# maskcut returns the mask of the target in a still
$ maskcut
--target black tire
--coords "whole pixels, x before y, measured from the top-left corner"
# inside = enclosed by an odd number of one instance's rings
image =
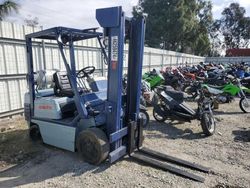
[[[30,126],[29,131],[29,136],[31,140],[35,142],[39,141],[43,140],[42,139],[39,128],[36,124],[34,124]]]
[[[245,113],[250,113],[250,97],[245,97],[247,98],[241,98],[241,99],[239,103],[240,109]]]
[[[91,164],[96,165],[97,165],[106,160],[110,150],[110,147],[108,139],[106,135],[101,129],[97,128],[90,128],[79,133],[76,144],[77,144],[77,149],[80,155],[83,159],[85,161]]]
[[[146,127],[148,125],[150,118],[149,117],[149,113],[148,115],[147,111],[143,110],[140,110],[140,115],[143,119],[143,127]]]
[[[203,132],[206,136],[210,136],[214,134],[215,132],[216,125],[213,115],[210,113],[203,113],[201,119],[201,125]]]
[[[163,122],[167,120],[167,117],[165,117],[161,115],[156,111],[161,110],[163,110],[162,107],[158,106],[156,107],[154,107],[153,110],[153,116],[155,120],[159,122]]]

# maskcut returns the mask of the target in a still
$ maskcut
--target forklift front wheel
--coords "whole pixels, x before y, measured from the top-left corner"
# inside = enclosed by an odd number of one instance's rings
[[[91,164],[97,165],[104,161],[107,157],[109,153],[110,149],[110,147],[108,139],[106,135],[101,129],[97,128],[90,128],[79,133],[77,140],[77,149],[80,155],[83,159],[85,161]]]

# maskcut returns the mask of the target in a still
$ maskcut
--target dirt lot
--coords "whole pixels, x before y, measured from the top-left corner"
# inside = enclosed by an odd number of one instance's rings
[[[151,118],[150,126],[144,131],[145,135],[145,140],[144,145],[158,151],[180,157],[184,159],[204,165],[211,168],[212,172],[208,174],[192,171],[206,178],[205,183],[200,183],[174,175],[170,173],[159,170],[136,163],[127,158],[111,165],[107,162],[98,167],[87,164],[80,159],[76,153],[65,151],[41,144],[34,144],[30,142],[27,136],[27,128],[23,119],[21,118],[9,121],[1,121],[0,126],[0,187],[12,187],[16,186],[27,187],[214,187],[219,188],[250,187],[250,114],[244,114],[240,111],[237,100],[232,104],[221,105],[219,110],[216,111],[217,129],[216,134],[210,137],[204,137],[201,133],[201,129],[197,120],[190,123],[179,124],[178,122],[160,124],[156,122]]]

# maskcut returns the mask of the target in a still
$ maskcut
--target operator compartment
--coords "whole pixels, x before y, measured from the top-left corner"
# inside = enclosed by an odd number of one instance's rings
[[[74,94],[67,75],[66,71],[60,71],[56,70],[52,71],[47,71],[43,70],[37,72],[39,73],[35,78],[36,88],[35,92],[34,105],[34,117],[39,118],[43,118],[57,120],[61,120],[66,118],[73,117],[77,114],[77,111],[74,99]],[[86,107],[90,108],[96,111],[103,111],[103,106],[104,102],[107,98],[107,79],[104,77],[98,77],[94,79],[89,77],[85,79],[78,80],[78,91],[83,99],[85,103]],[[27,121],[30,117],[29,118],[30,111],[30,97],[29,93],[25,93],[25,117]],[[102,114],[96,116],[96,119],[99,119]]]

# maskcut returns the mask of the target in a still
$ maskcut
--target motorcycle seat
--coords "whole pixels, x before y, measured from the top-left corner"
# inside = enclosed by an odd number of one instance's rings
[[[223,89],[225,86],[224,85],[220,86],[214,85],[210,85],[208,84],[209,87],[217,89]]]
[[[184,94],[183,92],[174,90],[171,86],[164,86],[165,90],[164,88],[165,93],[171,97],[175,100],[181,103],[183,102],[184,98]]]

